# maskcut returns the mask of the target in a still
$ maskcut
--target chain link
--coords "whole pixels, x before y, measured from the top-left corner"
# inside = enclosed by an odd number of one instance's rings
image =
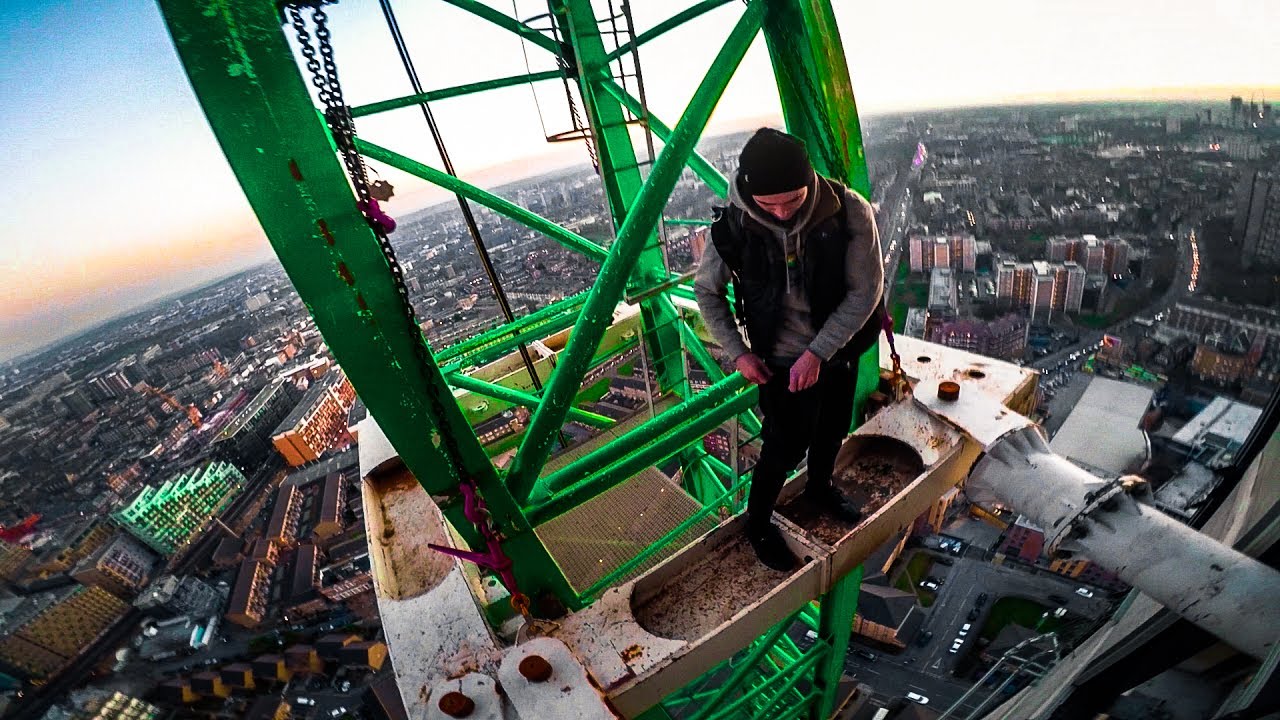
[[[324,116],[357,195],[362,213],[369,207],[370,195],[367,171],[362,157],[355,146],[355,129],[350,110],[346,105],[339,80],[331,33],[327,25],[328,17],[319,3],[295,3],[287,6],[290,20],[313,84],[324,107]],[[413,333],[422,334],[402,270],[386,232],[375,222],[370,225],[378,240],[381,251],[388,265],[396,292],[400,296],[405,317]],[[454,480],[460,480],[465,473],[462,453],[455,437],[450,432],[438,432],[439,440],[443,444]],[[433,366],[424,338],[418,337],[413,344],[416,356],[424,369]],[[444,406],[436,392],[428,390],[427,396],[438,422],[442,423],[446,416]],[[311,7],[316,43],[314,47],[302,11],[302,7]]]

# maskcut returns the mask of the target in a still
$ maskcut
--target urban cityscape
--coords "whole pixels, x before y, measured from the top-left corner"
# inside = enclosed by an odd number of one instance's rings
[[[407,718],[379,618],[360,485],[360,424],[367,412],[278,262],[152,304],[45,349],[0,364],[0,676],[6,718],[141,718]],[[1033,368],[1040,373],[1035,412],[1055,451],[1101,477],[1138,474],[1153,485],[1155,506],[1180,522],[1193,523],[1276,392],[1280,374],[1280,120],[1268,101],[1240,95],[1218,101],[1011,106],[872,116],[863,125],[885,266],[885,297],[899,334]],[[1002,654],[1048,628],[1067,645],[1085,639],[1115,611],[1129,587],[1085,558],[1044,558],[1045,530],[1006,508],[982,505],[954,488],[867,561],[845,673],[864,704],[846,717],[934,717],[983,680],[1010,695],[1032,678],[985,675]],[[425,336],[437,352],[504,321],[456,203],[446,202],[405,214],[391,238]],[[478,208],[477,223],[516,317],[588,290],[596,268],[542,235]],[[613,222],[594,170],[586,165],[497,187],[491,191],[606,247],[613,240]],[[642,345],[631,331],[618,340],[625,350],[591,371],[575,406],[618,421],[652,412],[657,384]],[[667,203],[662,240],[672,274],[693,270],[705,245],[716,196],[687,170]],[[525,407],[466,394],[459,403],[497,465],[508,462],[531,418]],[[1204,687],[1177,704],[1133,692],[1117,718],[1207,718],[1214,688]],[[722,172],[732,173],[745,133],[706,140],[699,151]],[[703,440],[707,453],[738,463],[727,426]],[[600,431],[573,418],[562,430],[569,449]],[[802,647],[814,639],[799,625],[791,632]],[[695,386],[711,383],[699,369],[689,370]]]

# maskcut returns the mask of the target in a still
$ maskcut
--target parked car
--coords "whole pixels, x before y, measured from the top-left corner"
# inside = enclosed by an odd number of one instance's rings
[[[967,635],[972,626],[970,623],[965,623],[962,627],[959,632],[959,636],[963,638]]]
[[[952,654],[956,654],[963,643],[963,639],[956,639],[948,652]]]
[[[1093,598],[1094,593],[1086,588],[1080,587],[1074,592],[1079,596],[1087,598]]]
[[[860,649],[855,649],[854,652],[855,655],[864,659],[868,661],[876,661],[876,655],[868,650]]]
[[[906,699],[913,701],[919,704],[924,705],[928,704],[929,700],[928,698],[919,694],[912,692],[908,692],[906,695]]]
[[[975,604],[979,607],[983,606],[988,599],[988,594],[984,592],[985,593],[980,593],[976,599]]]
[[[919,586],[928,590],[935,591],[939,589],[939,585],[931,580],[927,579],[920,582]]]
[[[296,698],[295,702],[300,705],[307,706],[315,706],[315,700],[310,698],[300,696]]]
[[[925,647],[930,641],[933,636],[933,631],[923,631],[917,635],[915,642],[918,647]]]
[[[349,692],[352,683],[348,680],[344,680],[341,685],[339,691],[343,693]]]
[[[979,615],[979,611],[975,606],[968,614],[967,619],[971,622],[976,621]]]

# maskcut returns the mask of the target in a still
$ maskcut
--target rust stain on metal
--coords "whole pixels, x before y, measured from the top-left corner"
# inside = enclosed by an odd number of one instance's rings
[[[638,644],[634,644],[624,649],[620,655],[624,662],[629,662],[640,657],[644,652],[644,647]]]
[[[377,514],[366,519],[369,536],[378,538],[386,562],[382,588],[387,596],[393,599],[405,599],[419,595],[437,586],[454,567],[452,559],[429,549],[427,543],[448,544],[449,540],[440,515],[427,493],[406,469],[377,479],[370,479],[371,487],[377,499]]]

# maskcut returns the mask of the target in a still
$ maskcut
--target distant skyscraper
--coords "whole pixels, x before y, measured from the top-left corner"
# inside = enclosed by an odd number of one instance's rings
[[[1280,264],[1280,176],[1247,170],[1237,187],[1236,202],[1236,214],[1232,235],[1241,243],[1243,264],[1247,267],[1258,264]]]
[[[1234,128],[1240,126],[1243,122],[1244,109],[1243,102],[1243,98],[1239,96],[1234,96],[1230,98],[1231,114],[1231,124]]]

